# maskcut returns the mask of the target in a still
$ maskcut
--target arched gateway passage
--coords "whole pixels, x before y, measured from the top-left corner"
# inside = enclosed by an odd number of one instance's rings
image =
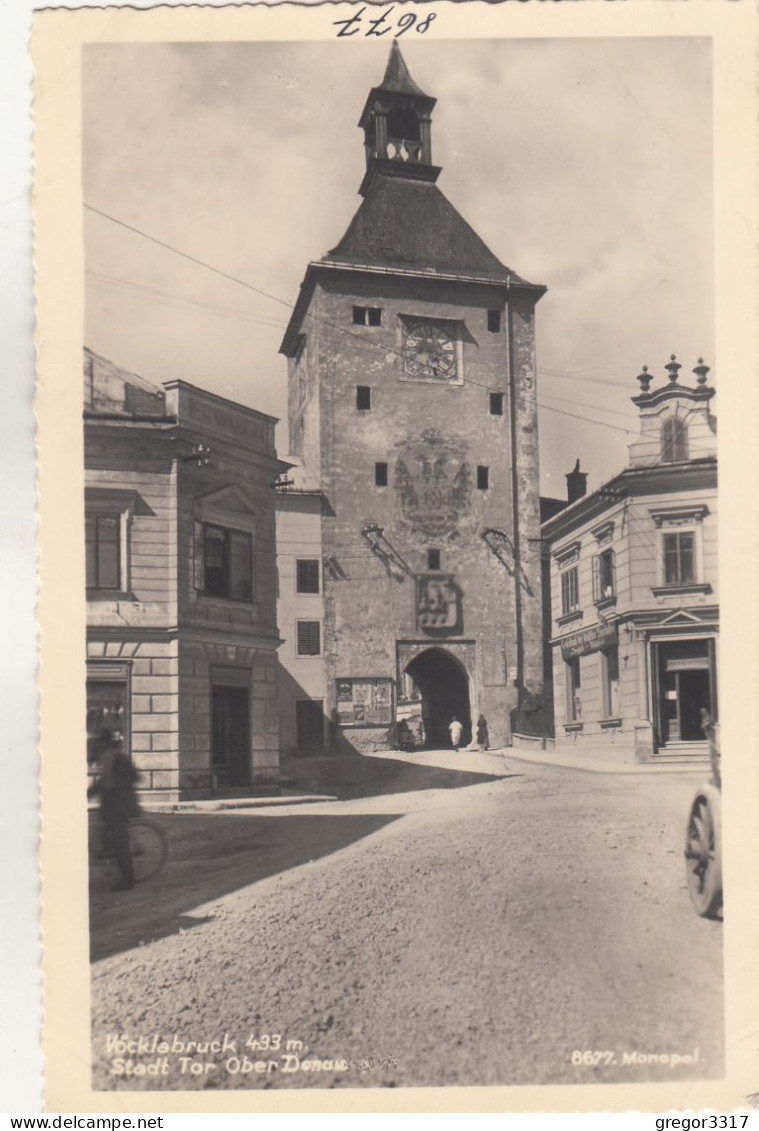
[[[426,746],[443,747],[450,745],[449,725],[453,716],[457,716],[464,728],[462,744],[468,744],[471,740],[471,722],[468,677],[461,665],[442,649],[431,648],[416,656],[406,667],[405,672],[413,681],[420,694],[423,726]]]

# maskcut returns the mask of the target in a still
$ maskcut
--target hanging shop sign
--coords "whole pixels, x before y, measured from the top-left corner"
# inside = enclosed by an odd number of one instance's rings
[[[617,623],[608,624],[604,623],[594,625],[574,633],[561,640],[561,653],[564,660],[590,653],[605,648],[615,646],[618,640]]]
[[[392,680],[388,678],[348,678],[337,680],[337,708],[338,724],[345,727],[356,726],[388,726],[393,722],[392,709]]]

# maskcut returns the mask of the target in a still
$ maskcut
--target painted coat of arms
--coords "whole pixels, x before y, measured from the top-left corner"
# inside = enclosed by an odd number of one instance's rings
[[[439,575],[426,575],[417,578],[417,626],[426,631],[456,630],[459,623],[459,592],[453,578]]]
[[[403,518],[414,530],[430,538],[438,538],[452,534],[469,508],[471,493],[471,472],[466,457],[466,450],[461,444],[444,438],[436,430],[428,429],[419,437],[404,444],[398,454],[395,471],[395,482]]]

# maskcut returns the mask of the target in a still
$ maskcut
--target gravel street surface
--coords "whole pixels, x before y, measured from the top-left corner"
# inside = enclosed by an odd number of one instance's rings
[[[698,919],[688,901],[682,856],[685,815],[699,776],[614,775],[529,765],[499,755],[448,752],[372,759],[383,766],[374,783],[348,789],[346,799],[318,804],[161,815],[171,839],[171,861],[162,873],[133,892],[115,894],[95,887],[92,894],[94,1088],[128,1090],[594,1083],[719,1077],[722,1072],[722,924]]]

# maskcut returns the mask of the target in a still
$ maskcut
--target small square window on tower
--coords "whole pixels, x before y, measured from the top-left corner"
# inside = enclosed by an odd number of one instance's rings
[[[385,462],[375,462],[375,485],[383,487],[387,486],[388,482],[388,464]]]
[[[504,397],[504,393],[489,393],[489,411],[491,415],[498,416],[503,416]]]
[[[371,408],[371,388],[369,387],[357,385],[356,388],[356,408],[360,411],[369,411]]]
[[[353,325],[376,326],[381,326],[381,308],[366,307],[360,306],[353,306],[352,311]]]
[[[487,311],[487,327],[489,332],[498,333],[501,331],[501,311],[496,309],[492,309]]]
[[[477,470],[477,488],[480,490],[487,490],[489,486],[489,467],[485,465],[478,465]]]
[[[434,548],[429,548],[427,555],[428,559],[427,566],[428,570],[435,571],[440,570],[441,566],[441,553],[440,549]]]

